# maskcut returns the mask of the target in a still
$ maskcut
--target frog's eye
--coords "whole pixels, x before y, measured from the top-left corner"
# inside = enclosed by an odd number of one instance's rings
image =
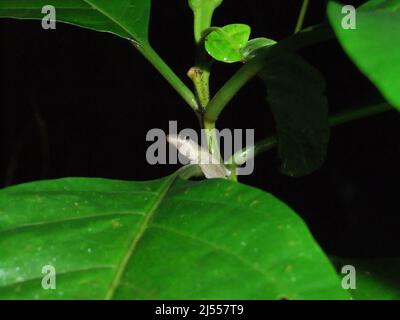
[[[182,135],[179,135],[178,138],[180,141],[184,141],[187,142],[191,140],[190,137],[185,135],[186,136]]]

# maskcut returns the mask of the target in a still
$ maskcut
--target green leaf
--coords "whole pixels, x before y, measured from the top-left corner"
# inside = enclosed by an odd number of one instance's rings
[[[344,29],[342,26],[342,20],[345,15],[341,11],[343,6],[337,3],[330,2],[328,6],[328,15],[332,26],[339,41],[346,52],[357,66],[377,87],[388,101],[400,110],[400,46],[397,45],[400,43],[400,5],[399,1],[379,1],[370,1],[357,10],[356,29]]]
[[[213,31],[206,37],[205,46],[206,50],[215,60],[223,62],[228,63],[238,62],[242,60],[242,56],[241,51],[246,45],[249,39],[251,33],[251,29],[248,25],[242,24],[231,24],[221,28],[217,28]]]
[[[359,7],[358,10],[363,9],[361,10],[375,9],[373,10],[380,9],[391,10],[395,11],[400,10],[400,2],[397,0],[370,0],[364,4]]]
[[[283,174],[294,177],[304,176],[313,172],[322,165],[326,157],[330,134],[330,130],[328,118],[328,106],[327,99],[324,94],[325,84],[324,80],[318,71],[299,56],[295,54],[283,53],[281,56],[271,60],[260,74],[267,87],[267,98],[276,122],[277,130],[279,155],[282,161],[281,170]]]
[[[0,299],[7,299],[203,299],[333,299],[348,298],[333,267],[314,240],[302,220],[287,206],[272,196],[259,190],[223,179],[215,179],[198,182],[182,180],[174,175],[159,180],[143,182],[114,181],[102,179],[71,178],[30,183],[0,190]],[[43,275],[41,271],[44,265],[53,265],[57,271],[56,290],[43,290],[41,284]]]
[[[197,102],[193,93],[178,77],[174,72],[162,59],[154,50],[149,43],[148,34],[151,0],[55,0],[50,3],[56,10],[56,20],[97,31],[111,33],[134,42],[136,47],[146,58],[163,76],[181,96],[193,110],[197,111],[198,107]],[[47,0],[1,0],[0,5],[0,17],[6,17],[24,19],[41,19],[46,15],[41,13],[43,6],[50,4]]]
[[[400,276],[399,272],[400,268],[400,258],[363,259],[346,259],[334,257],[332,260],[335,264],[340,272],[343,266],[350,265],[354,267],[356,272],[356,289],[350,290],[353,298],[360,300],[400,300]],[[342,274],[343,278],[346,274]]]
[[[246,62],[252,59],[256,56],[258,55],[259,50],[264,50],[269,47],[277,43],[276,41],[271,39],[265,38],[256,38],[251,40],[247,43],[246,47],[241,50],[242,60]]]
[[[46,15],[41,13],[43,7],[50,4],[55,7],[57,21],[63,22],[98,31],[109,32],[124,38],[136,41],[140,43],[148,43],[148,30],[151,1],[149,0],[53,0],[49,2],[48,0],[1,0],[0,5],[0,17],[6,17],[22,19],[41,19]]]

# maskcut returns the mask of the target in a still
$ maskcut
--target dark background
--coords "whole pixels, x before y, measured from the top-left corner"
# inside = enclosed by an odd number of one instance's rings
[[[38,21],[1,20],[0,25],[0,126],[0,187],[30,181],[71,176],[102,177],[115,179],[144,180],[159,178],[173,172],[177,166],[151,166],[146,163],[145,152],[150,143],[145,141],[147,131],[153,128],[168,129],[168,120],[178,120],[179,128],[198,128],[197,120],[192,111],[154,69],[128,42],[112,35],[94,32],[59,23],[56,30],[44,31]],[[392,111],[381,115],[333,128],[327,163],[319,170],[306,178],[292,179],[279,174],[279,161],[275,150],[257,158],[253,175],[240,180],[272,193],[287,203],[301,215],[322,247],[330,254],[352,257],[375,257],[400,255],[398,243],[400,223],[398,189],[400,154],[399,132],[400,117],[398,112]],[[331,114],[349,108],[380,102],[382,98],[374,87],[353,65],[335,40],[300,52],[305,58],[320,69],[327,80]],[[172,68],[186,81],[185,74],[193,62],[192,16],[185,1],[153,0],[150,37],[154,47]],[[264,0],[226,1],[216,12],[214,24],[220,26],[231,23],[247,23],[253,27],[252,37],[265,36],[279,40],[293,33],[301,3],[293,0],[270,1]],[[261,82],[256,78],[248,84],[225,110],[219,123],[219,128],[256,128],[256,137],[261,138],[274,132],[274,123],[264,98],[265,91]],[[213,68],[212,89],[214,93],[239,66],[218,64]],[[313,0],[305,25],[317,24],[325,19],[325,1]],[[365,1],[347,1],[348,4],[359,4]]]

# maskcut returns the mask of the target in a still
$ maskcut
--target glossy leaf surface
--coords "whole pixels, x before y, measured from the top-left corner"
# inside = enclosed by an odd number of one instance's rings
[[[0,298],[46,299],[277,299],[285,297],[291,299],[315,299],[347,298],[347,293],[341,289],[338,276],[301,219],[287,206],[272,196],[259,190],[226,180],[217,179],[198,182],[182,180],[173,175],[157,181],[134,182],[76,178],[37,182],[12,187],[0,190]],[[42,290],[42,268],[46,265],[54,266],[57,274],[57,290]]]
[[[251,29],[249,26],[242,24],[232,24],[217,29],[213,31],[206,37],[205,46],[207,51],[215,60],[228,63],[238,62],[242,60],[242,56],[241,51],[246,45],[250,37]]]
[[[148,30],[151,0],[115,0],[111,1],[107,0],[54,0],[50,2],[46,0],[2,0],[0,3],[0,17],[6,17],[22,19],[41,19],[46,16],[46,13],[42,13],[42,8],[48,5],[52,5],[56,11],[56,20],[59,21],[102,32],[109,32],[124,38],[143,43],[148,42]]]
[[[260,50],[264,50],[269,47],[277,43],[276,41],[271,39],[265,38],[256,38],[248,41],[246,47],[241,50],[242,60],[244,61],[248,61],[255,57],[257,55],[257,51]]]
[[[343,28],[343,23],[345,16],[342,12],[343,5],[331,1],[328,6],[328,15],[332,26],[339,41],[346,52],[357,66],[376,86],[387,100],[395,107],[400,108],[400,45],[400,2],[397,0],[377,0],[367,2],[356,11],[356,29]]]

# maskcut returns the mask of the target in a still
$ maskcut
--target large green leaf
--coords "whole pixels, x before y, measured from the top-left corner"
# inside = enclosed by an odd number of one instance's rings
[[[56,20],[59,21],[102,32],[108,32],[127,39],[135,43],[136,47],[163,76],[193,109],[198,110],[197,102],[193,94],[179,78],[154,50],[149,43],[148,34],[151,0],[55,0],[50,3],[56,10]],[[49,5],[48,0],[0,0],[0,18],[5,17],[25,19],[42,19],[45,15],[41,13],[43,7]]]
[[[351,293],[354,298],[360,300],[400,300],[400,276],[399,272],[400,268],[400,258],[362,259],[346,259],[334,257],[332,259],[339,271],[346,265],[350,265],[354,267],[356,272],[356,289],[350,290]]]
[[[330,130],[328,118],[328,106],[327,99],[324,94],[325,88],[325,81],[317,70],[296,54],[282,52],[280,56],[268,62],[266,66],[260,74],[267,87],[267,98],[276,121],[277,129],[279,155],[282,161],[281,171],[286,175],[296,177],[310,174],[322,165],[326,157],[330,134]]]
[[[400,8],[400,4],[399,0],[370,0],[364,4],[359,7],[358,9],[375,9],[373,10],[380,9],[398,11]]]
[[[56,19],[59,21],[98,31],[110,32],[119,36],[145,44],[148,40],[148,30],[151,0],[53,0],[49,2],[48,0],[0,0],[0,17],[5,17],[25,19],[42,19],[45,15],[41,13],[43,7],[50,4],[56,8]]]
[[[340,286],[340,281],[333,267],[315,242],[302,220],[284,204],[272,196],[259,190],[226,180],[215,179],[199,182],[182,180],[174,175],[160,180],[144,182],[115,181],[100,179],[70,178],[58,180],[37,182],[11,187],[0,191],[0,298],[75,299],[79,298],[100,299],[104,298],[125,299],[308,299],[347,298],[347,294]],[[54,265],[57,273],[56,290],[43,290],[41,286],[43,265]]]
[[[341,20],[345,17],[342,13],[342,5],[331,1],[328,6],[328,15],[332,26],[340,43],[353,61],[358,67],[377,87],[389,102],[394,106],[400,109],[400,45],[400,2],[397,0],[374,0],[367,3],[357,10],[356,29],[343,29]]]

